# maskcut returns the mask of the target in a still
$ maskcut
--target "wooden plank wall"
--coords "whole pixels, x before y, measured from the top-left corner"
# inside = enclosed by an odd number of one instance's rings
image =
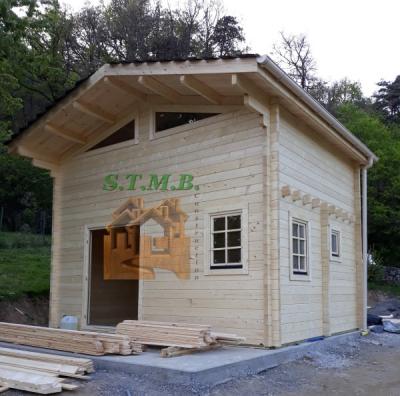
[[[259,123],[259,116],[246,110],[231,112],[198,122],[183,132],[149,141],[150,111],[145,108],[140,110],[139,145],[129,143],[97,150],[82,154],[63,166],[57,181],[57,196],[55,211],[54,228],[63,241],[56,239],[53,248],[53,266],[51,292],[51,326],[58,326],[62,313],[81,316],[83,303],[84,269],[84,236],[85,226],[93,224],[107,224],[111,218],[111,213],[130,196],[142,196],[146,206],[151,206],[168,197],[178,197],[189,218],[186,224],[186,234],[192,238],[191,269],[196,268],[196,273],[192,271],[190,280],[179,280],[174,274],[167,271],[157,271],[157,279],[143,282],[141,318],[147,320],[191,322],[211,324],[216,331],[233,332],[247,337],[247,342],[264,343],[264,267],[265,259],[263,253],[263,165],[262,156],[265,139],[265,134]],[[243,206],[243,202],[248,205],[249,217],[249,275],[203,275],[203,212],[215,206]],[[119,173],[121,178],[130,173],[178,174],[187,173],[194,175],[194,183],[200,185],[200,191],[149,192],[137,191],[120,191],[106,192],[102,190],[103,177],[111,173]],[[196,244],[199,248],[197,263],[194,248]],[[199,211],[197,221],[195,214],[196,207]]]
[[[330,287],[327,301],[329,316],[330,333],[334,333],[353,329],[357,327],[356,285],[355,232],[354,224],[337,220],[331,215],[328,220],[329,224],[338,226],[342,234],[342,262],[329,262],[327,279],[323,284],[322,263],[322,255],[330,252],[322,248],[321,240],[324,231],[321,227],[320,208],[312,209],[311,205],[303,205],[302,200],[293,202],[289,199],[282,198],[280,206],[280,259],[281,299],[281,335],[283,344],[323,335],[323,288]],[[281,187],[287,185],[294,189],[334,205],[354,215],[354,184],[355,166],[334,149],[323,142],[305,126],[286,112],[282,111],[280,127],[280,179]],[[311,222],[311,281],[289,280],[289,214]]]

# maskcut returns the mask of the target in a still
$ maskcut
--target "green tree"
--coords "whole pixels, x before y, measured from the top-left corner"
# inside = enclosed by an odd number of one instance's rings
[[[381,112],[386,120],[392,122],[400,123],[400,74],[393,82],[387,81],[382,81],[377,84],[380,88],[374,96],[376,109]]]
[[[374,151],[380,160],[369,170],[368,185],[368,195],[369,203],[368,207],[369,223],[369,250],[377,251],[382,258],[385,265],[393,265],[400,266],[400,152],[399,127],[387,127],[378,115],[364,110],[351,103],[346,103],[339,106],[337,110],[337,116],[340,121]]]

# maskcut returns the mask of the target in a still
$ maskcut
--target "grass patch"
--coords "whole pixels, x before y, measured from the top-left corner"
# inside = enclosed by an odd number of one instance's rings
[[[380,291],[389,295],[399,297],[400,295],[400,285],[396,285],[388,284],[384,282],[368,282],[368,289],[371,290]]]
[[[51,237],[31,234],[0,232],[0,300],[14,300],[26,295],[31,296],[45,295],[49,293],[50,277],[50,251]]]

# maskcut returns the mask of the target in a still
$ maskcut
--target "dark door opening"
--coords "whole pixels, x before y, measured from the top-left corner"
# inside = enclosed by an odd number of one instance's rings
[[[138,320],[138,304],[139,280],[104,280],[103,252],[104,244],[104,235],[107,233],[105,229],[91,230],[89,282],[89,294],[88,325],[113,326],[126,319]]]

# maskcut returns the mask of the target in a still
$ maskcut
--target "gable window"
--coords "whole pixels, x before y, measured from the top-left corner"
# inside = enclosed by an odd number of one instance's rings
[[[182,112],[155,112],[155,133],[159,132],[182,125],[186,124],[190,124],[200,120],[214,116],[220,113],[204,113]]]
[[[104,139],[86,151],[89,151],[101,148],[119,143],[126,141],[135,139],[135,121],[133,120]]]
[[[335,229],[331,229],[330,238],[330,243],[331,259],[336,259],[340,258],[341,254],[341,244],[340,231],[339,231]]]
[[[309,275],[309,249],[308,224],[307,222],[295,219],[292,219],[291,224],[291,261],[292,273],[295,275]]]
[[[223,214],[212,215],[210,224],[211,228],[211,251],[210,257],[211,261],[210,265],[210,269],[214,270],[223,269],[243,268],[242,223],[242,215],[240,211]]]

